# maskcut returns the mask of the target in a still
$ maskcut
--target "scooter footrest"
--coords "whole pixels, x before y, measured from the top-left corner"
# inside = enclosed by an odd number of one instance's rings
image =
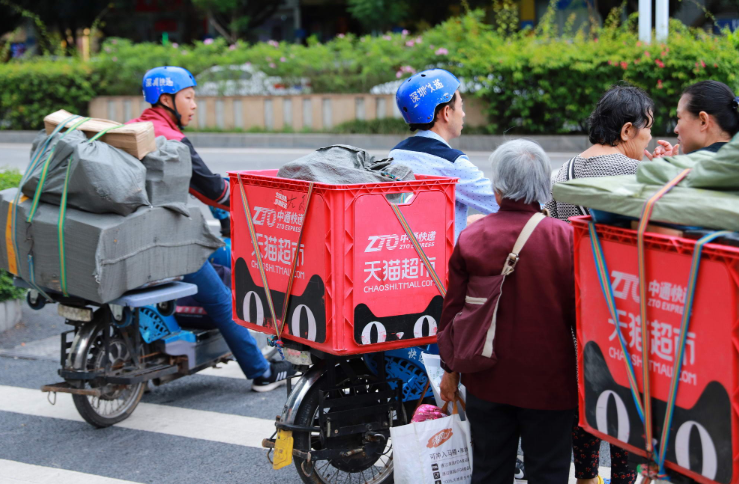
[[[72,386],[67,382],[60,382],[53,384],[45,385],[41,387],[41,392],[67,393],[72,394],[98,397],[102,394],[99,389],[91,388],[77,388]]]
[[[178,367],[173,365],[157,365],[145,369],[122,373],[117,375],[106,376],[101,379],[106,383],[131,385],[173,374],[179,371]]]

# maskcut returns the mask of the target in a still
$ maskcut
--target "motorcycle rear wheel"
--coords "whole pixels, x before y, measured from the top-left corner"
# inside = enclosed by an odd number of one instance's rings
[[[102,384],[94,381],[83,381],[76,382],[79,388],[97,389],[101,391],[101,395],[97,397],[82,395],[73,395],[74,404],[82,418],[90,424],[99,428],[109,427],[128,418],[134,411],[141,399],[146,388],[146,383],[127,385]],[[80,334],[87,330],[88,334],[82,336],[79,343],[75,341],[72,357],[72,361],[76,362],[74,369],[84,371],[96,371],[103,367],[104,345],[104,325],[94,324],[80,330]],[[132,357],[128,348],[118,330],[110,324],[109,329],[109,358],[114,369],[129,365],[132,361]]]
[[[393,474],[392,441],[389,439],[382,454],[378,455],[375,462],[367,464],[366,457],[363,465],[359,464],[359,469],[354,472],[346,471],[351,468],[357,468],[357,463],[349,460],[356,460],[355,456],[336,460],[315,461],[310,466],[305,460],[298,457],[294,457],[294,464],[298,473],[305,484],[360,484],[394,484]],[[319,391],[327,384],[324,376],[308,391],[296,415],[295,425],[319,427]],[[321,447],[318,433],[294,432],[294,448],[305,451],[314,450]],[[368,382],[375,381],[376,377],[362,364],[362,369],[357,374],[358,378]],[[336,369],[340,374],[342,370]]]

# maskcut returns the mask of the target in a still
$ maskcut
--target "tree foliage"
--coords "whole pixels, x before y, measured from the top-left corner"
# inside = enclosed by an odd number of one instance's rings
[[[383,32],[395,26],[407,16],[409,12],[409,6],[407,1],[397,0],[347,0],[347,8],[349,13],[364,26],[365,29],[370,32]]]
[[[193,4],[202,11],[208,14],[212,25],[229,43],[233,43],[242,38],[253,28],[261,25],[279,9],[280,2],[276,1],[244,0],[192,0]]]

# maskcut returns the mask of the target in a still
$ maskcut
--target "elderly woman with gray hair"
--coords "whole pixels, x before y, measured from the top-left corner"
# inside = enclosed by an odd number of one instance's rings
[[[539,484],[560,484],[568,482],[572,443],[571,430],[577,402],[575,350],[572,335],[575,322],[575,305],[572,228],[563,221],[547,217],[540,220],[519,253],[514,272],[506,276],[493,322],[493,349],[498,361],[488,369],[462,374],[461,378],[467,389],[467,413],[471,426],[473,445],[473,484],[509,484],[514,473],[519,437],[526,459],[526,470],[529,481]],[[523,139],[504,143],[491,155],[493,190],[501,210],[485,217],[462,231],[449,263],[449,282],[440,323],[440,334],[470,304],[479,303],[480,298],[468,294],[481,279],[500,274],[524,227],[548,200],[550,191],[550,160],[538,144]],[[441,386],[442,399],[449,401],[456,397],[459,376],[443,361],[445,372]],[[449,355],[442,353],[442,357],[451,361]]]

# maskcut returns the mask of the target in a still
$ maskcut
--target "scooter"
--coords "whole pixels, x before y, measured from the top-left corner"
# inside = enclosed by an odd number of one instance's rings
[[[61,333],[60,368],[58,373],[64,381],[42,386],[43,392],[72,394],[74,404],[84,420],[98,428],[108,427],[124,420],[132,414],[149,384],[159,385],[231,360],[231,353],[219,331],[181,329],[174,316],[177,299],[195,294],[197,289],[196,285],[175,281],[165,281],[158,284],[134,290],[115,300],[103,305],[75,297],[66,297],[54,291],[44,290],[58,306],[58,312],[73,329]],[[27,302],[31,308],[39,310],[47,304],[47,300],[26,282],[16,278],[15,285],[28,288]]]

